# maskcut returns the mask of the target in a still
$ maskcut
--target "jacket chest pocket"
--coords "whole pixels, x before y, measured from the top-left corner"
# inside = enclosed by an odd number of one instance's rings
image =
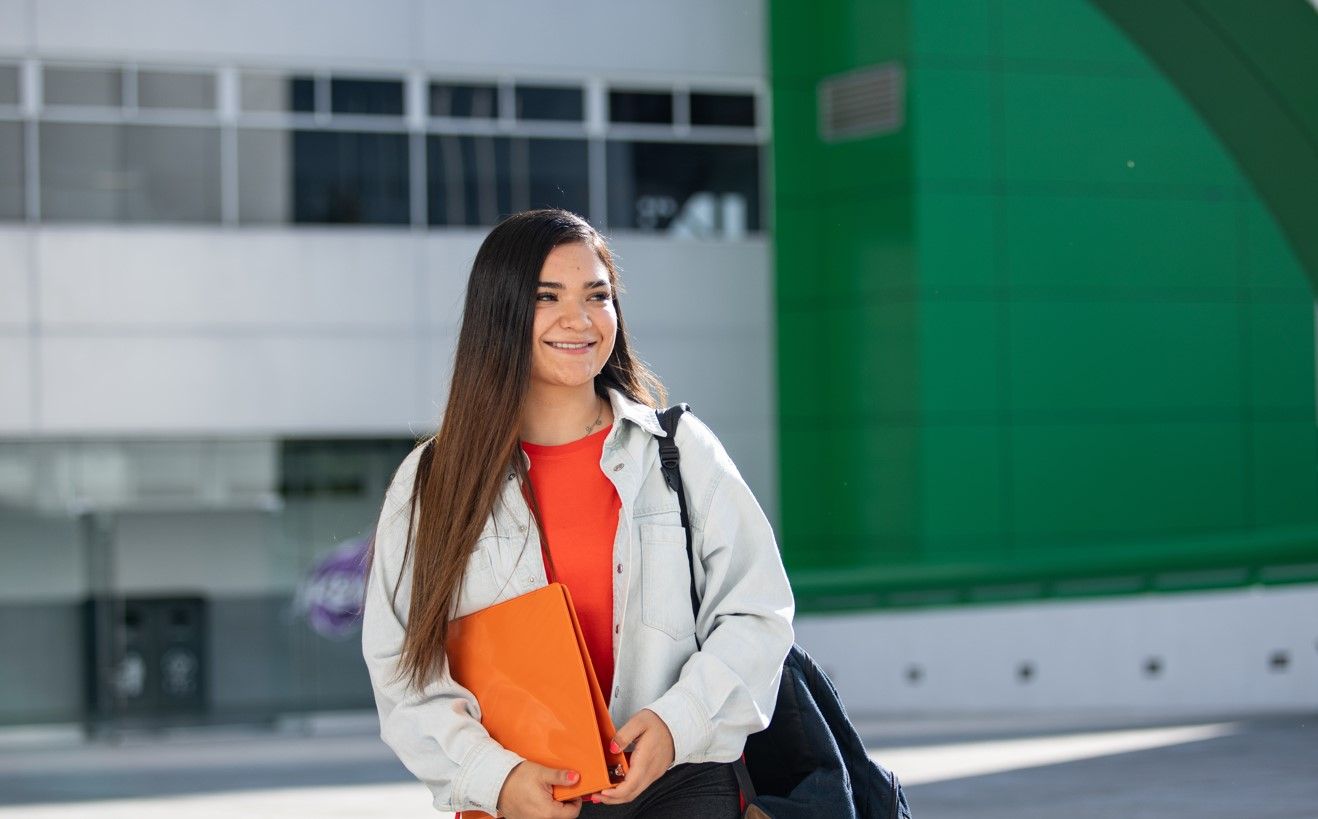
[[[491,551],[497,547],[493,538],[486,538],[479,541],[476,548],[471,552],[459,588],[456,617],[461,617],[487,607],[496,602],[498,590]]]
[[[662,631],[674,639],[680,639],[691,636],[695,631],[694,616],[690,602],[690,571],[687,560],[685,530],[680,526],[655,523],[641,523],[639,527],[642,577],[642,620],[647,626]]]

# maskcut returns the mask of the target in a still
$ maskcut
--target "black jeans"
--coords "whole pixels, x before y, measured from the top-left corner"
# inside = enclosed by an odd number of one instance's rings
[[[680,763],[667,771],[631,802],[618,805],[592,804],[587,797],[583,802],[578,819],[592,818],[607,819],[737,819],[739,815],[739,786],[731,762]]]

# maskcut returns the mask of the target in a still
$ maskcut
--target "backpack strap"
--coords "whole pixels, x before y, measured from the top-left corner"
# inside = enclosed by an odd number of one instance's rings
[[[686,546],[690,578],[690,593],[693,615],[699,611],[699,600],[694,579],[694,559],[688,509],[679,466],[680,455],[675,439],[678,424],[683,413],[691,410],[687,403],[679,403],[661,411],[656,411],[661,428],[667,433],[667,437],[655,436],[659,448],[662,474],[668,487],[677,494],[679,504],[681,524],[686,534]]]
[[[683,413],[691,411],[687,403],[679,403],[661,411],[655,410],[660,426],[667,433],[667,437],[655,436],[660,452],[661,471],[669,488],[677,494],[679,505],[681,522],[685,535],[690,581],[690,594],[694,619],[698,617],[700,600],[696,589],[694,577],[694,558],[690,523],[680,470],[680,453],[675,439],[678,424]],[[743,808],[750,805],[756,798],[756,792],[747,769],[744,752],[732,765],[738,781],[743,801]]]

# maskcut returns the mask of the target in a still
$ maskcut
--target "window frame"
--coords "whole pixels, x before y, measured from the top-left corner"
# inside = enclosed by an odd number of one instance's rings
[[[0,53],[0,65],[15,67],[18,76],[17,103],[0,103],[0,121],[23,123],[26,148],[21,164],[27,221],[41,221],[39,159],[36,149],[42,123],[219,127],[220,135],[221,226],[271,225],[267,222],[244,223],[239,212],[239,137],[244,130],[319,131],[401,134],[408,140],[406,163],[408,226],[428,230],[470,230],[466,227],[429,224],[427,142],[433,136],[473,136],[586,140],[587,152],[588,219],[602,229],[608,229],[607,145],[618,141],[756,145],[761,149],[756,210],[759,228],[750,237],[770,231],[768,193],[771,189],[771,102],[767,79],[699,81],[688,79],[656,80],[653,75],[636,76],[558,73],[531,76],[409,67],[360,69],[308,64],[249,64],[227,65],[72,59],[30,59]],[[119,71],[122,84],[120,104],[109,106],[46,102],[41,84],[47,68]],[[139,107],[137,95],[140,71],[208,75],[216,82],[213,108]],[[330,109],[331,83],[336,79],[402,82],[402,114],[333,113]],[[244,78],[249,75],[282,78],[309,77],[315,85],[312,111],[248,109],[243,99]],[[486,85],[496,88],[496,116],[486,119],[430,115],[431,83]],[[517,88],[581,88],[582,116],[580,120],[518,119],[515,111]],[[670,93],[673,107],[672,123],[611,123],[608,98],[612,91]],[[755,122],[751,125],[703,125],[690,123],[690,95],[694,93],[745,95],[752,98]],[[362,227],[393,228],[398,226],[369,224]],[[294,229],[304,223],[280,222]]]

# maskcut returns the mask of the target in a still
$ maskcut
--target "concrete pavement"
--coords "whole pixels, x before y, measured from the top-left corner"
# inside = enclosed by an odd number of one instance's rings
[[[1252,819],[1318,819],[1318,714],[1187,714],[1174,719],[1131,713],[1090,713],[856,718],[873,756],[902,777],[916,819],[1143,819],[1207,819],[1248,816]],[[127,735],[113,743],[84,744],[72,734],[0,732],[0,819],[118,819],[272,817],[444,817],[430,807],[429,796],[374,735],[373,713],[324,723],[294,721],[280,730],[206,729],[159,735]]]

